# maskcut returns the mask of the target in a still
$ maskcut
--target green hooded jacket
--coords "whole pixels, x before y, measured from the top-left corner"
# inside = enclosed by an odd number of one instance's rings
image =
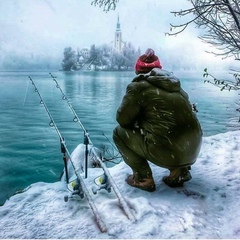
[[[143,75],[139,75],[127,86],[127,90],[120,106],[117,111],[116,119],[122,128],[131,129],[140,128],[146,140],[147,147],[149,158],[158,165],[163,167],[170,168],[181,167],[191,165],[195,162],[200,150],[202,138],[202,131],[196,115],[192,110],[192,106],[189,101],[187,93],[181,87],[179,79],[174,76],[170,73],[166,71],[155,68],[150,73]]]

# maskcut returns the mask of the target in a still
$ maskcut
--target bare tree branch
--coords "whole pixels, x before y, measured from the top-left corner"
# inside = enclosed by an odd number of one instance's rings
[[[225,58],[229,57],[234,56],[236,60],[239,60],[240,46],[240,5],[239,0],[190,0],[193,7],[188,9],[172,12],[176,16],[182,17],[185,16],[192,16],[190,20],[178,25],[170,24],[170,32],[172,33],[167,33],[167,35],[177,35],[184,31],[189,25],[193,23],[199,28],[203,28],[205,31],[199,38],[204,41],[210,44],[215,46],[219,51],[210,53],[221,56]]]
[[[205,83],[209,83],[219,88],[220,88],[221,91],[226,90],[230,91],[232,90],[239,91],[240,89],[240,71],[238,70],[231,70],[230,74],[234,79],[234,81],[227,80],[223,79],[222,80],[215,77],[211,74],[208,71],[205,67],[203,77],[207,79],[203,82]],[[236,103],[239,107],[236,108],[236,111],[240,112],[240,101]],[[240,123],[240,115],[238,118],[238,122]],[[208,77],[210,77],[211,78],[207,80]]]
[[[117,2],[118,4],[119,0],[93,0],[91,3],[91,4],[97,6],[97,4],[100,8],[103,7],[103,11],[107,12],[111,10],[115,10],[116,8]]]

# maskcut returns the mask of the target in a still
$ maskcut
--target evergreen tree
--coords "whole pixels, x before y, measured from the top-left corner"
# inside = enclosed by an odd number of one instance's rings
[[[77,62],[77,57],[76,52],[70,47],[68,47],[64,49],[64,58],[62,62],[62,69],[65,71],[69,71],[75,67]]]
[[[98,48],[97,49],[94,43],[91,47],[90,52],[90,59],[91,63],[94,67],[95,71],[97,67],[98,66],[100,65],[100,52]]]

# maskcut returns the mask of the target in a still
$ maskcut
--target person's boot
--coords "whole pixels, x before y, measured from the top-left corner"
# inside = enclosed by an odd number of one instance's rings
[[[130,186],[142,189],[143,190],[151,192],[155,191],[155,185],[154,180],[152,176],[152,174],[148,173],[147,174],[146,178],[145,176],[144,178],[139,176],[138,172],[134,172],[133,174],[128,176],[126,180],[126,181]]]
[[[178,168],[170,170],[170,175],[168,176],[163,177],[163,179],[162,179],[164,183],[171,187],[179,187],[183,186],[183,183],[188,181],[191,180],[192,177],[188,169],[190,169],[190,167],[185,167],[183,168]]]

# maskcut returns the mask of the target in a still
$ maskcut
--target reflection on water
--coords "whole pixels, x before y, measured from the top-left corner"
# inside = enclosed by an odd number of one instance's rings
[[[0,203],[2,203],[17,190],[26,187],[32,183],[41,181],[48,182],[57,181],[63,168],[63,163],[59,139],[54,128],[49,126],[50,121],[28,77],[30,75],[36,84],[54,120],[66,142],[69,152],[73,151],[77,144],[83,143],[83,132],[78,123],[73,122],[73,115],[66,102],[62,100],[62,96],[55,83],[47,72],[0,72],[0,113],[1,117],[0,126],[0,185],[1,189],[0,196]],[[101,149],[105,147],[111,151],[113,147],[108,140],[112,141],[112,131],[116,125],[115,114],[125,92],[127,85],[135,75],[131,72],[87,72],[57,72],[53,73],[84,126],[88,130],[91,139],[95,146]],[[191,102],[197,103],[198,115],[205,136],[238,129],[235,125],[236,119],[235,103],[239,97],[236,92],[221,92],[212,85],[204,84],[202,79],[181,78],[183,88],[188,92]]]

